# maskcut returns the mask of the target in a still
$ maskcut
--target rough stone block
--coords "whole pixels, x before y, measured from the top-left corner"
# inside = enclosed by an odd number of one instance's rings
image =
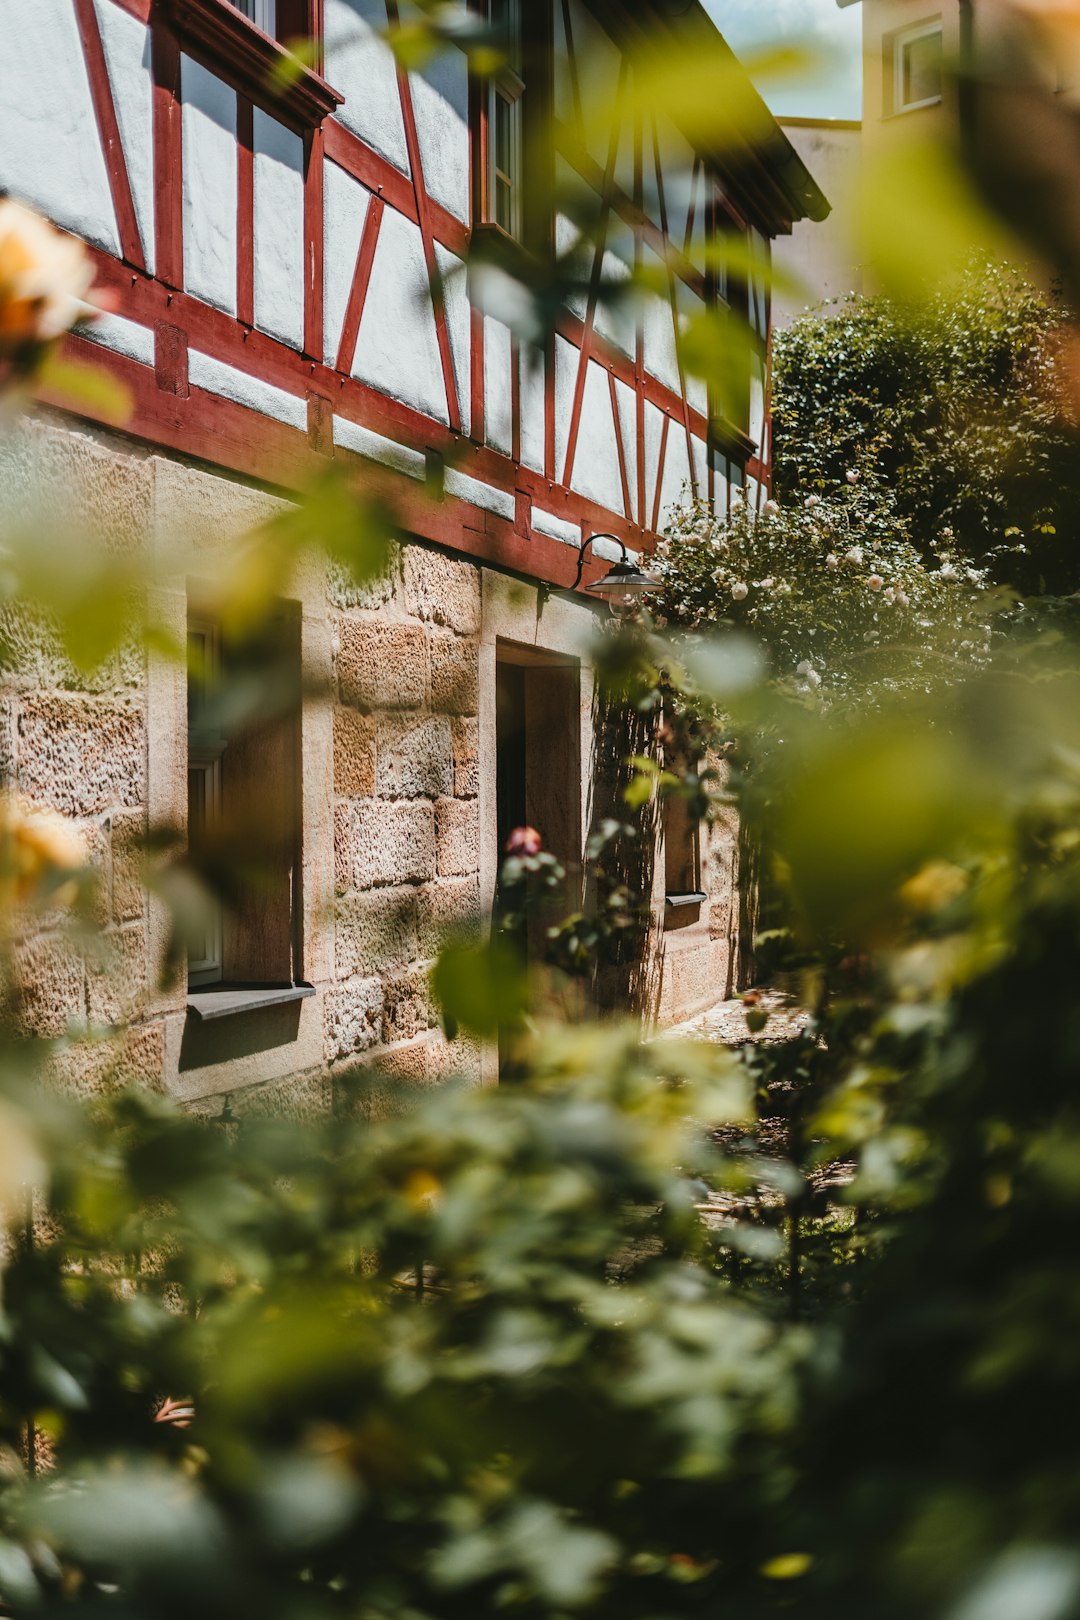
[[[451,725],[445,715],[422,718],[405,720],[386,719],[379,722],[377,738],[377,782],[379,796],[391,798],[437,797],[453,792]]]
[[[437,1023],[429,981],[428,971],[425,967],[412,969],[388,979],[385,984],[383,1035],[384,1045],[411,1040]]]
[[[479,723],[477,719],[458,717],[452,721],[452,737],[454,772],[453,795],[458,798],[476,797],[479,792]]]
[[[270,521],[290,507],[286,501],[227,477],[214,474],[162,457],[152,459],[154,526],[158,544],[163,550],[184,553],[192,549],[217,551]]]
[[[411,887],[375,890],[338,901],[336,909],[335,951],[335,970],[338,979],[367,976],[405,967],[417,957],[416,924],[416,892]]]
[[[441,1083],[451,1079],[462,1079],[473,1085],[479,1085],[481,1078],[481,1049],[479,1043],[471,1037],[461,1036],[450,1042],[440,1034],[429,1041],[427,1048],[427,1076],[429,1083]]]
[[[353,852],[352,837],[353,819],[352,806],[345,804],[339,804],[334,807],[334,855],[335,893],[344,896],[353,886]]]
[[[70,941],[60,934],[49,934],[36,937],[20,944],[15,951],[13,960],[18,1026],[25,1033],[51,1038],[63,1036],[71,1030],[85,1029],[85,966]]]
[[[421,706],[425,702],[427,677],[427,650],[424,632],[419,626],[343,618],[339,622],[339,644],[338,667],[340,692],[343,702],[362,708],[404,708]]]
[[[345,1118],[369,1120],[383,1119],[403,1112],[415,1103],[417,1090],[427,1083],[427,1049],[429,1037],[423,1035],[418,1040],[373,1054],[361,1067],[355,1067],[334,1076],[334,1112]]]
[[[368,1050],[380,1040],[383,1006],[383,984],[378,978],[351,979],[326,991],[324,1005],[325,1058],[330,1062]]]
[[[131,922],[143,917],[145,903],[142,842],[146,833],[146,821],[142,812],[123,812],[111,817],[111,847],[112,861],[111,914],[115,922]]]
[[[118,806],[133,807],[145,803],[145,727],[143,713],[132,704],[35,693],[20,700],[17,723],[19,755],[18,785],[28,797],[75,816],[93,816]]]
[[[147,973],[145,932],[141,926],[136,925],[96,937],[87,965],[88,1012],[92,1025],[111,1027],[127,1022],[136,1015],[145,996]]]
[[[330,1114],[333,1104],[333,1091],[331,1079],[322,1073],[288,1076],[284,1079],[245,1088],[231,1096],[232,1110],[236,1115],[301,1121],[318,1119]]]
[[[478,936],[481,923],[479,880],[474,876],[440,881],[423,887],[417,894],[417,948],[420,959],[433,960],[449,939],[474,939]]]
[[[353,709],[335,708],[333,718],[334,788],[336,794],[355,797],[369,797],[375,792],[375,722],[371,717]]]
[[[359,581],[347,566],[332,560],[328,568],[327,589],[330,602],[337,608],[375,610],[383,606],[394,597],[401,574],[402,563],[400,546],[394,541],[390,546],[386,569],[380,575]]]
[[[478,684],[479,650],[476,641],[463,639],[448,631],[436,630],[431,633],[430,644],[431,690],[431,708],[438,713],[457,715],[475,715],[478,711]]]
[[[429,880],[435,873],[435,830],[432,806],[427,803],[393,803],[366,801],[352,806],[350,833],[351,861],[351,887],[357,890]]]
[[[478,801],[442,798],[436,804],[437,870],[440,877],[465,876],[479,871],[480,835]]]
[[[50,1081],[60,1089],[83,1100],[105,1096],[131,1085],[157,1091],[163,1090],[165,1046],[163,1023],[155,1022],[126,1030],[112,1038],[92,1041],[78,1041],[58,1049],[49,1057],[48,1072]]]
[[[420,619],[444,626],[463,635],[473,635],[479,632],[481,621],[481,571],[474,565],[416,545],[409,545],[405,552],[405,603],[407,612]]]
[[[39,524],[69,542],[74,534],[113,553],[140,550],[151,532],[153,481],[151,461],[130,451],[119,453],[99,443],[87,433],[67,427],[42,426],[36,435],[35,463]]]

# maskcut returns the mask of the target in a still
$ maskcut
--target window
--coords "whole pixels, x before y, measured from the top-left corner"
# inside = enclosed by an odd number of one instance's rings
[[[665,798],[663,808],[663,824],[665,879],[665,928],[670,929],[696,921],[705,896],[701,888],[700,824],[691,813],[689,801],[682,793],[674,793]]]
[[[488,85],[488,220],[517,240],[522,240],[524,225],[524,45],[522,19],[522,0],[491,0],[490,19],[502,43],[503,63]]]
[[[341,102],[343,98],[322,80],[322,0],[158,0],[159,9],[184,50],[276,117],[282,117],[300,130],[318,126]]]
[[[892,86],[888,103],[893,113],[905,112],[937,104],[941,101],[943,81],[943,42],[942,25],[939,19],[913,27],[893,36],[891,56]]]
[[[221,992],[228,992],[229,1011],[267,999],[281,1000],[281,989],[302,993],[300,918],[300,617],[298,604],[282,602],[260,634],[242,639],[227,636],[211,615],[192,609],[188,619],[188,839],[192,862],[218,898],[201,910],[188,935],[189,1005],[203,1017],[220,1015]]]

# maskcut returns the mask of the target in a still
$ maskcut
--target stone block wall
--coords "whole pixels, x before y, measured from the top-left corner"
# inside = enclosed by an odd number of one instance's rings
[[[364,1055],[414,1080],[433,1081],[455,1068],[478,1075],[479,1055],[461,1040],[450,1046],[440,1033],[428,983],[431,964],[449,933],[476,934],[480,924],[480,849],[478,743],[478,672],[482,582],[477,566],[410,544],[395,555],[385,579],[363,590],[340,580],[330,582],[331,618],[336,681],[334,721],[334,985],[325,999],[325,1055],[332,1072]]]
[[[188,1010],[186,982],[165,974],[169,913],[142,885],[142,840],[151,826],[184,827],[186,815],[186,680],[182,667],[127,636],[90,676],[75,670],[48,622],[0,603],[0,779],[27,798],[57,810],[77,825],[98,878],[91,929],[73,941],[58,914],[38,916],[18,946],[23,1028],[59,1042],[51,1063],[58,1081],[85,1096],[131,1080],[167,1090],[195,1111],[213,1114],[228,1094],[236,1111],[303,1113],[392,1107],[400,1094],[458,1074],[474,1082],[495,1079],[494,1053],[443,1035],[429,989],[430,966],[450,933],[475,934],[494,890],[497,867],[495,671],[508,643],[537,660],[579,658],[594,624],[592,609],[421,544],[398,547],[382,580],[361,585],[317,559],[305,558],[283,593],[298,601],[304,674],[311,685],[301,724],[303,974],[316,994],[301,1002],[202,1026]],[[61,536],[74,579],[94,550],[115,558],[142,551],[167,561],[166,575],[154,586],[155,616],[182,645],[187,622],[189,581],[213,572],[216,549],[282,510],[285,502],[263,491],[59,417],[30,420],[0,442],[0,508],[5,526],[25,521],[47,549]],[[656,935],[659,996],[650,1010],[661,1024],[685,1016],[730,991],[735,967],[737,826],[728,817],[713,828],[702,869],[709,900],[695,929]],[[585,843],[592,807],[591,673],[580,665],[580,804],[567,804],[567,836]],[[187,572],[168,573],[182,550]]]

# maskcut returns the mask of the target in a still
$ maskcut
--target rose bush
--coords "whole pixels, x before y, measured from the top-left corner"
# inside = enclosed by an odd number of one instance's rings
[[[775,677],[815,701],[929,686],[956,670],[979,666],[989,659],[993,603],[988,572],[965,555],[951,529],[943,526],[926,556],[919,550],[870,451],[840,481],[786,502],[767,501],[759,514],[737,495],[726,518],[716,518],[702,502],[692,502],[676,515],[652,561],[662,584],[654,608],[663,625],[699,631],[728,625],[746,628],[765,645]]]

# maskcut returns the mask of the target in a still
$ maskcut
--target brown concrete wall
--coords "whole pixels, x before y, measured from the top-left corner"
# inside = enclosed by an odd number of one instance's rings
[[[49,626],[0,609],[0,772],[9,786],[75,821],[101,877],[98,926],[77,949],[63,933],[60,917],[43,917],[20,945],[24,1027],[62,1041],[52,1061],[57,1079],[83,1093],[134,1080],[166,1090],[199,1112],[216,1112],[227,1093],[235,1108],[310,1113],[352,1104],[346,1077],[369,1064],[408,1089],[460,1073],[474,1080],[496,1078],[495,1058],[467,1040],[446,1041],[428,990],[428,971],[448,930],[476,930],[491,907],[496,871],[494,667],[502,644],[583,659],[595,622],[593,610],[418,544],[401,546],[384,581],[361,587],[308,556],[282,594],[299,603],[302,663],[309,688],[301,723],[303,973],[317,994],[299,1003],[199,1026],[186,1009],[186,982],[163,979],[169,915],[139,882],[138,841],[149,826],[186,824],[186,676],[176,662],[132,644],[87,681],[70,666]],[[184,571],[165,575],[153,594],[154,617],[183,645],[189,579],[212,567],[221,547],[283,509],[274,495],[59,419],[26,422],[4,446],[0,485],[5,510],[78,523],[109,548],[152,549],[167,563],[185,553]],[[734,873],[730,830],[715,830],[706,864],[711,897],[697,931],[665,945],[660,1020],[678,1019],[725,993],[730,984]],[[570,750],[581,759],[580,788],[563,832],[583,851],[591,814],[592,674],[582,661],[578,725]],[[126,1026],[118,1041],[86,1039],[115,1025]]]

